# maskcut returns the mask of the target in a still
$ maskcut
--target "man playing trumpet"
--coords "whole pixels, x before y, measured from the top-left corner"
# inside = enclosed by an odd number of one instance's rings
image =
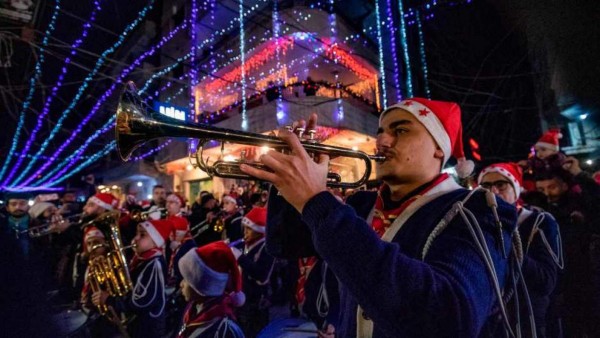
[[[337,200],[326,188],[329,159],[326,154],[316,154],[315,159],[307,153],[294,133],[283,130],[278,135],[291,149],[290,155],[272,151],[260,158],[273,172],[262,171],[242,164],[241,171],[274,184],[268,205],[267,247],[272,254],[286,256],[294,249],[299,256],[319,254],[340,280],[341,317],[335,333],[340,337],[476,337],[484,334],[485,325],[495,325],[494,309],[503,307],[501,291],[506,283],[511,253],[511,235],[516,223],[516,209],[481,190],[471,191],[463,189],[441,170],[452,155],[458,160],[457,171],[466,176],[472,169],[465,160],[462,145],[461,111],[456,103],[415,98],[403,101],[385,110],[380,117],[376,144],[378,153],[385,156],[385,160],[377,165],[377,176],[383,183],[377,192],[357,192],[344,204]],[[316,129],[316,114],[308,122],[308,129]],[[294,127],[305,127],[305,121],[298,121]],[[334,328],[328,327],[327,333],[332,336]]]

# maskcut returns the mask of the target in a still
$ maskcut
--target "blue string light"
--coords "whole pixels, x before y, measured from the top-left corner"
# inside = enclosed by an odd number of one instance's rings
[[[413,97],[413,91],[411,70],[410,63],[409,53],[407,41],[406,28],[405,18],[402,0],[398,0],[399,15],[400,21],[400,35],[402,47],[404,58],[406,79],[407,97]]]
[[[427,98],[431,98],[428,80],[428,70],[426,56],[425,44],[419,12],[417,11],[416,16],[419,38],[419,48],[422,68],[423,72],[424,82],[425,93]]]
[[[19,114],[19,119],[11,145],[11,147],[7,155],[0,173],[0,179],[3,177],[7,169],[11,159],[14,157],[14,153],[16,149],[22,128],[25,121],[25,114],[29,108],[32,99],[36,89],[35,84],[41,74],[42,69],[41,67],[45,59],[44,54],[46,46],[47,47],[50,36],[55,29],[55,25],[60,9],[60,0],[56,0],[56,4],[53,11],[49,24],[46,30],[39,50],[40,54],[35,66],[34,74],[29,81],[29,91],[23,103],[22,109]]]
[[[116,148],[116,141],[113,141],[106,145],[103,150],[98,153],[87,160],[83,162],[69,173],[54,181],[47,184],[51,187],[60,183],[69,178],[83,169],[88,166],[105,156]]]
[[[196,62],[198,56],[197,53],[197,27],[198,7],[197,0],[191,0],[191,4],[190,23],[189,25],[190,29],[190,41],[191,45],[190,52],[192,56],[192,63],[190,71],[190,98],[188,118],[191,122],[195,120],[195,88],[198,83],[197,67]],[[204,4],[206,5],[206,1]]]
[[[390,39],[391,53],[393,58],[394,78],[394,83],[396,90],[396,102],[402,101],[402,97],[400,81],[400,75],[399,66],[397,58],[396,37],[396,27],[394,23],[392,5],[390,0],[386,0],[386,4],[387,20],[388,25],[390,34]]]
[[[244,21],[243,0],[239,0],[239,12],[240,34],[240,46],[241,68],[241,89],[242,111],[242,122],[241,127],[244,131],[248,130],[247,112],[246,91],[246,85],[245,62],[245,42]]]
[[[110,130],[114,130],[116,116],[113,115],[101,128],[97,130],[89,137],[86,140],[82,146],[76,150],[62,162],[54,167],[54,168],[43,177],[35,181],[32,185],[34,186],[43,185],[59,177],[63,174],[74,165],[77,161],[81,159],[83,153],[91,143],[103,134]]]
[[[126,37],[143,19],[147,13],[152,7],[155,0],[150,0],[148,5],[142,9],[135,20],[130,24],[126,28],[120,35],[118,41],[102,53],[93,70],[87,75],[74,98],[62,114],[49,136],[44,141],[42,148],[45,149],[56,133],[60,130],[62,123],[80,100],[85,90],[89,85],[90,82],[100,69],[106,60],[108,55],[112,53],[124,42]],[[74,139],[83,126],[93,114],[89,114],[87,119],[83,120],[71,136],[70,140]],[[68,144],[70,141],[63,143],[51,158],[56,158]],[[48,161],[44,165],[46,169],[53,161]],[[3,187],[7,185],[7,179],[2,183]],[[12,170],[11,175],[18,168],[15,166]],[[33,180],[37,175],[32,175],[29,180]],[[36,162],[38,158],[34,158],[31,162]],[[14,182],[9,186],[15,186]],[[41,168],[38,172],[42,172]],[[20,185],[24,185],[27,183],[23,183]]]
[[[377,24],[376,22],[377,32],[378,45],[379,57],[379,64],[381,79],[382,97],[383,109],[387,109],[387,95],[385,75],[385,70],[383,50],[383,43],[381,31],[381,21],[379,4],[379,0],[375,0],[375,8],[376,16]]]
[[[88,35],[93,22],[96,20],[96,15],[101,9],[100,0],[96,0],[94,3],[94,8],[88,20],[84,23],[82,32],[81,34],[70,47],[70,54],[65,60],[59,76],[50,94],[45,101],[42,111],[38,116],[37,122],[35,127],[31,133],[27,142],[20,155],[26,155],[28,152],[42,126],[45,117],[49,114],[51,103],[62,86],[62,82],[68,71],[68,67],[72,59],[77,55],[78,49],[83,43]],[[31,160],[26,167],[16,179],[11,182],[11,186],[14,186],[18,184],[30,170],[43,153],[50,140],[46,139],[42,146],[31,159]],[[18,162],[13,169],[17,168],[22,162]]]

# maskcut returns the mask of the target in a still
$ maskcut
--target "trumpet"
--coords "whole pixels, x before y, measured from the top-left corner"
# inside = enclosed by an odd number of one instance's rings
[[[22,234],[27,233],[30,238],[37,238],[45,236],[56,232],[56,225],[59,224],[69,223],[69,226],[74,225],[78,225],[82,223],[82,219],[83,213],[79,214],[73,215],[67,217],[49,221],[37,226],[21,231]]]
[[[239,165],[243,163],[268,172],[269,168],[262,164],[248,161],[242,156],[239,160],[233,161],[218,160],[211,164],[203,156],[203,150],[209,141],[221,141],[221,148],[227,142],[260,147],[267,147],[284,152],[290,152],[289,146],[283,141],[277,137],[235,130],[220,128],[205,124],[174,124],[172,119],[156,112],[138,96],[134,83],[128,82],[118,105],[115,128],[117,149],[123,161],[128,161],[134,151],[145,143],[151,140],[164,137],[172,137],[191,138],[199,140],[195,154],[196,166],[211,176],[240,179],[257,179],[242,172]],[[320,154],[325,154],[331,157],[341,157],[357,159],[364,162],[365,168],[363,175],[357,180],[352,182],[343,182],[340,175],[331,171],[328,175],[327,186],[341,188],[356,188],[364,184],[370,176],[372,165],[371,160],[381,162],[385,160],[385,156],[379,155],[368,155],[361,151],[357,151],[340,147],[319,144],[315,136],[316,130],[306,130],[309,139],[301,141],[302,145],[313,158]],[[297,130],[301,137],[304,131]]]
[[[145,211],[133,210],[135,211],[130,212],[130,216],[132,220],[138,223],[146,221],[150,218],[150,215],[158,211],[161,215],[160,219],[163,219],[167,217],[166,212],[167,212],[166,208],[157,208],[157,209]]]

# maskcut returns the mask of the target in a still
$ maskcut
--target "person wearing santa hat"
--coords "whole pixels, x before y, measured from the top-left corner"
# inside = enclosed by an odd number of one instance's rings
[[[559,128],[551,128],[543,134],[533,147],[534,151],[527,160],[521,161],[518,164],[524,168],[524,178],[523,187],[528,191],[535,190],[535,181],[537,177],[546,175],[549,171],[562,170],[563,165],[568,162],[568,158],[560,149],[559,140],[563,137]]]
[[[242,283],[240,271],[234,255],[232,251],[224,241],[217,241],[187,252],[181,259],[178,264],[183,277],[180,285],[183,296],[188,303],[184,313],[182,324],[178,334],[178,338],[223,337],[233,338],[245,337],[235,320],[235,308],[242,306],[245,301],[245,296],[242,290]]]
[[[222,200],[223,200],[222,212],[221,216],[223,221],[224,227],[224,231],[223,238],[233,242],[237,241],[243,237],[243,231],[241,222],[243,215],[243,209],[238,207],[238,200],[230,195],[225,195]]]
[[[172,222],[173,226],[173,230],[169,236],[169,247],[167,251],[168,271],[167,275],[168,279],[167,285],[171,287],[177,287],[182,280],[182,276],[178,267],[178,261],[189,251],[197,247],[196,243],[192,237],[188,220],[186,218],[179,216],[173,216],[169,215],[166,219]],[[167,206],[169,206],[169,202],[167,199]]]
[[[91,336],[96,337],[108,337],[117,335],[119,333],[118,329],[108,318],[101,316],[96,306],[94,306],[92,299],[93,291],[90,285],[89,263],[97,257],[104,256],[109,252],[109,246],[107,242],[105,234],[101,230],[94,225],[85,227],[82,246],[82,253],[78,256],[81,263],[80,269],[85,271],[80,285],[82,285],[79,300],[82,310],[88,317],[90,322],[89,329]]]
[[[132,323],[128,324],[128,330],[132,337],[164,337],[166,330],[165,305],[166,307],[165,284],[166,263],[163,253],[166,242],[173,228],[172,222],[167,220],[148,220],[137,225],[137,232],[132,243],[135,254],[129,265],[130,275],[133,285],[132,293],[124,297],[112,297],[105,291],[95,292],[91,298],[95,306],[106,304],[114,307],[118,312],[132,313],[136,316]]]
[[[267,209],[260,207],[255,207],[244,216],[241,222],[244,230],[243,245],[242,251],[232,246],[233,253],[238,258],[238,263],[242,270],[243,282],[243,290],[246,296],[246,302],[239,312],[239,323],[247,337],[255,337],[269,322],[269,304],[270,304],[268,292],[270,279],[274,266],[274,257],[269,254],[266,250],[264,236],[265,232]]]
[[[522,206],[518,202],[522,190],[523,180],[522,168],[517,163],[497,163],[484,168],[478,176],[478,184],[491,191],[506,202],[516,206],[518,211],[518,229],[522,243],[523,253],[522,271],[525,282],[528,288],[531,303],[538,337],[547,337],[546,318],[548,308],[552,301],[551,296],[556,286],[558,271],[564,267],[561,244],[558,225],[553,216],[546,212],[539,210],[530,210]],[[529,337],[532,333],[528,319],[530,314],[525,299],[521,296],[520,308],[521,312],[522,328],[530,333],[525,335]]]
[[[97,193],[90,197],[87,201],[83,208],[84,221],[91,220],[95,218],[105,212],[110,211],[117,209],[119,202],[118,198],[113,195],[109,193]]]
[[[360,191],[349,197],[345,204],[338,201],[326,188],[329,159],[326,154],[309,155],[302,146],[297,134],[282,129],[278,135],[292,149],[288,155],[273,151],[262,156],[260,161],[272,171],[263,171],[243,164],[240,169],[250,175],[273,183],[268,205],[267,248],[271,254],[282,257],[319,255],[330,267],[340,282],[341,311],[337,329],[329,326],[325,333],[342,337],[478,337],[488,325],[496,324],[495,308],[503,308],[501,291],[505,285],[509,271],[509,260],[513,259],[511,234],[516,225],[516,209],[508,203],[487,199],[483,188],[470,191],[463,188],[441,170],[452,156],[457,160],[456,172],[463,177],[469,175],[474,165],[465,158],[462,146],[461,110],[456,103],[413,98],[388,107],[380,116],[376,142],[377,151],[385,160],[376,163],[376,176],[383,183],[377,192]],[[313,113],[308,122],[296,121],[294,127],[315,129],[317,116]]]

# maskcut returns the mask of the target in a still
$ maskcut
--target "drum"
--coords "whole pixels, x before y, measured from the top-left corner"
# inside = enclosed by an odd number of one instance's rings
[[[56,325],[59,331],[61,337],[77,338],[82,337],[87,337],[88,335],[87,329],[85,325],[88,319],[87,315],[80,310],[65,310],[52,316],[52,320]]]
[[[270,322],[257,336],[257,338],[317,338],[317,326],[312,322],[302,318],[287,318],[285,319],[280,319]]]

